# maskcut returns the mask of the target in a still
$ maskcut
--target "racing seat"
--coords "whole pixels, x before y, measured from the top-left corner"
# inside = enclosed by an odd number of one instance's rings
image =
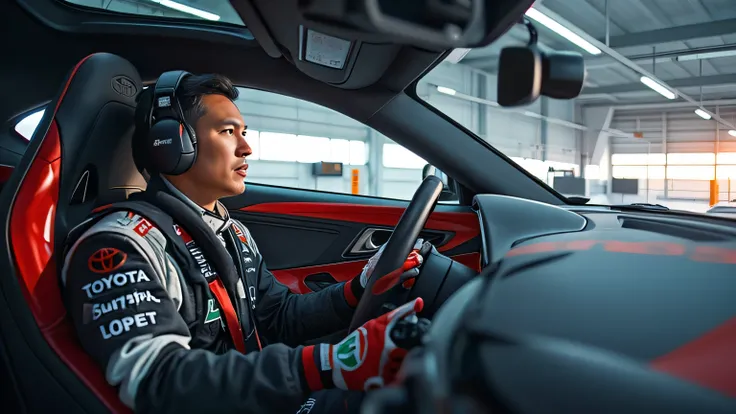
[[[67,78],[56,100],[52,101],[34,134],[24,155],[0,198],[0,207],[6,215],[2,225],[6,236],[3,240],[7,254],[2,257],[6,269],[13,269],[2,276],[2,290],[8,299],[10,312],[19,329],[19,334],[9,338],[10,332],[2,332],[10,354],[24,352],[18,347],[25,346],[30,353],[16,381],[30,406],[45,408],[54,403],[55,411],[92,412],[130,412],[119,400],[116,389],[106,383],[103,370],[84,351],[69,320],[60,294],[58,274],[62,261],[61,246],[71,228],[82,220],[95,206],[125,199],[130,192],[142,190],[147,184],[135,167],[130,149],[134,123],[135,98],[142,89],[140,77],[133,65],[121,57],[105,53],[98,53],[86,57],[75,66]],[[45,396],[53,396],[50,402],[37,401],[33,394],[40,400]],[[39,369],[33,374],[23,374],[35,368]]]

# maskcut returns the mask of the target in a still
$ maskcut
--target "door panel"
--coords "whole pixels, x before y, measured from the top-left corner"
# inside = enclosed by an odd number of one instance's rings
[[[407,206],[407,201],[252,184],[248,184],[244,195],[223,200],[233,217],[241,221],[249,228],[269,268],[279,280],[293,291],[302,293],[324,288],[330,284],[348,280],[358,275],[367,261],[388,237]],[[470,207],[438,204],[429,219],[421,237],[433,243],[439,251],[468,266],[479,270],[481,241],[478,219]]]

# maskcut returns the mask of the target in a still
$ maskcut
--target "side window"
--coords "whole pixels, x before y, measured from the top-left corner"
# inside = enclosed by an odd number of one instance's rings
[[[42,118],[45,112],[45,109],[39,109],[27,115],[23,118],[15,125],[14,130],[21,136],[30,141],[31,138]]]
[[[333,110],[302,100],[264,91],[240,88],[240,97],[236,103],[248,126],[247,140],[253,149],[247,182],[340,193],[365,195],[409,200],[422,180],[422,170],[426,163],[422,158],[369,127]]]
[[[273,93],[250,89],[240,88],[240,97],[236,103],[248,125],[247,141],[254,151],[249,160],[248,182],[322,191],[373,196],[409,200],[422,180],[422,171],[427,162],[420,157],[371,128],[340,113],[313,103]],[[30,140],[44,113],[44,108],[27,115],[16,124],[15,131],[24,138]]]

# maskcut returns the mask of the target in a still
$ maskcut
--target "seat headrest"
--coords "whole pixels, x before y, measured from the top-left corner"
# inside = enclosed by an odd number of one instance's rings
[[[134,130],[134,116],[137,97],[143,88],[139,73],[131,63],[121,57],[107,53],[97,53],[90,56],[80,64],[62,99],[58,104],[55,120],[58,127],[61,146],[61,173],[59,207],[61,213],[66,205],[73,216],[76,210],[83,216],[93,207],[102,203],[124,199],[120,194],[126,194],[137,189],[145,189],[147,183],[134,164],[131,147],[131,141]],[[67,217],[71,221],[77,221],[83,217]],[[121,193],[120,188],[129,189]]]

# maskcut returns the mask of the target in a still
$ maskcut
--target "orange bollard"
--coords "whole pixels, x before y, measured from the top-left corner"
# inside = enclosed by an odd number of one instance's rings
[[[359,170],[357,169],[352,169],[351,180],[351,193],[355,195],[359,194]]]
[[[710,180],[710,205],[711,207],[718,203],[719,196],[719,188],[717,180]]]

